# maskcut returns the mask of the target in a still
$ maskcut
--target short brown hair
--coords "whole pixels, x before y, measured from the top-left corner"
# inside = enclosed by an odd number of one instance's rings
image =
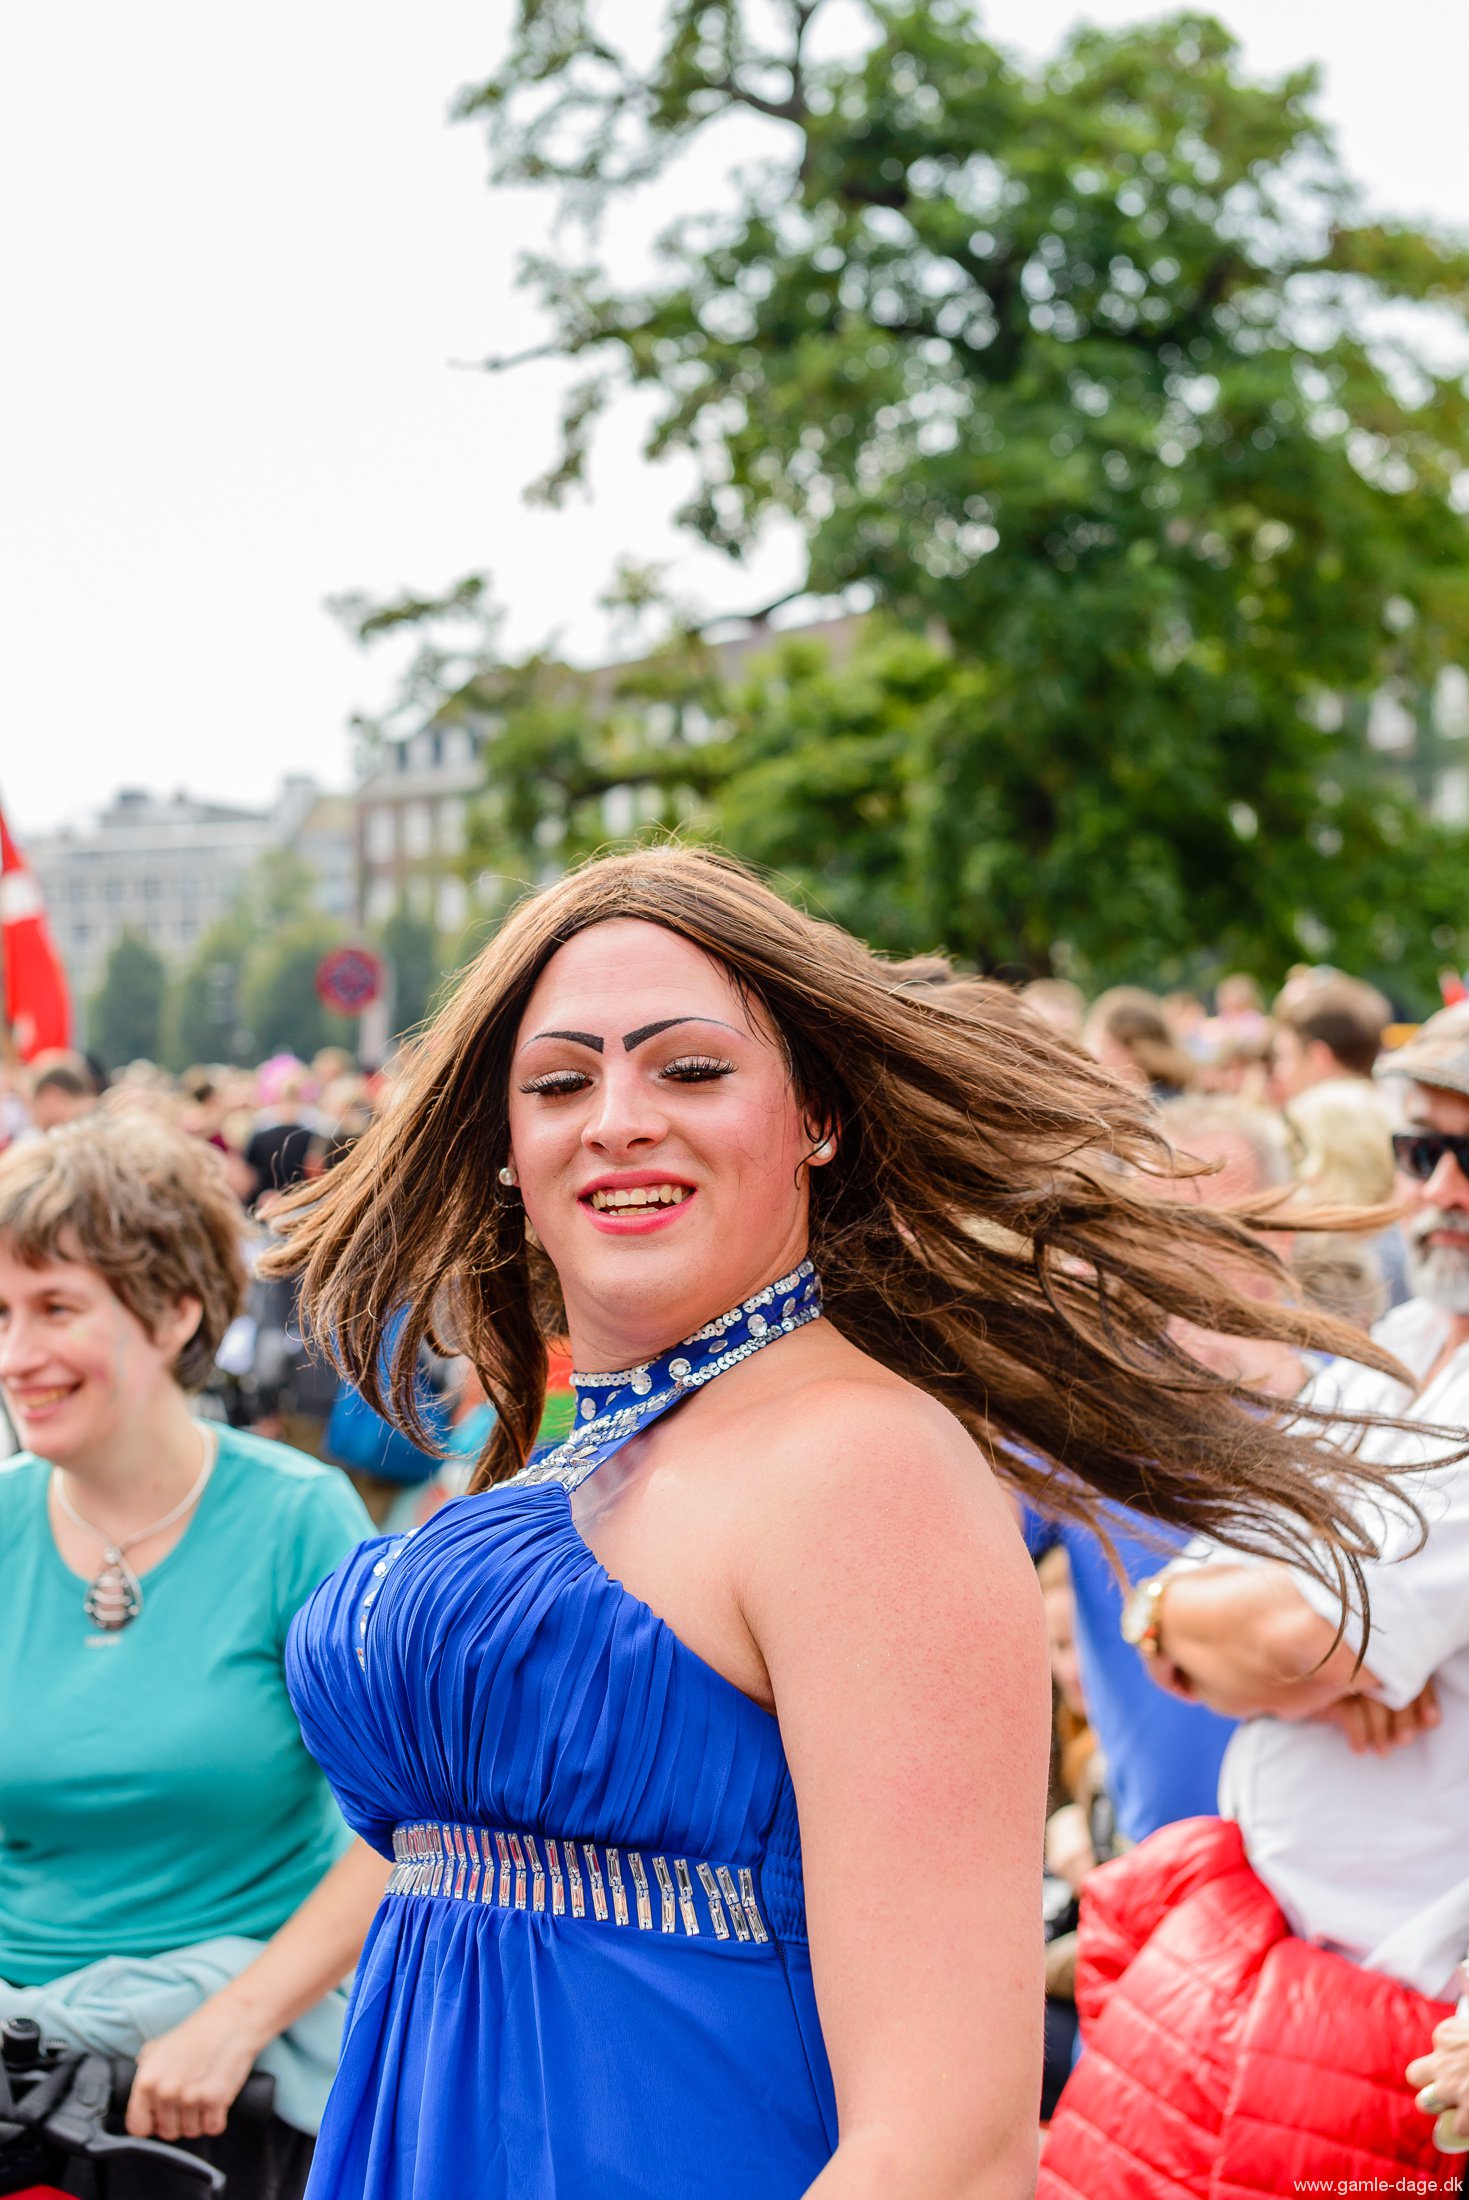
[[[1292,1030],[1303,1042],[1320,1041],[1346,1070],[1360,1077],[1370,1075],[1381,1048],[1383,1031],[1390,1018],[1390,1009],[1376,989],[1361,981],[1334,974],[1307,988],[1287,987],[1273,1007],[1274,1020]]]
[[[0,1240],[25,1265],[38,1267],[51,1260],[77,1261],[95,1270],[151,1336],[184,1297],[196,1297],[203,1308],[198,1326],[178,1356],[172,1373],[184,1390],[195,1391],[208,1379],[220,1341],[243,1302],[242,1213],[212,1149],[152,1116],[130,1114],[117,1117],[94,1116],[16,1145],[0,1158]]]

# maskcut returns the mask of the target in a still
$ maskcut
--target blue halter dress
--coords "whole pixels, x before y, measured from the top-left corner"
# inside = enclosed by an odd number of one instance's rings
[[[413,1536],[367,1542],[317,1590],[291,1629],[286,1670],[302,1728],[351,1825],[396,1865],[359,1965],[339,2070],[318,2143],[308,2200],[797,2200],[836,2146],[835,2102],[811,1984],[796,1806],[776,1720],[708,1665],[597,1563],[571,1516],[571,1490],[626,1440],[703,1383],[821,1312],[818,1283],[806,1264],[646,1367],[577,1380],[579,1420],[568,1441],[496,1490],[451,1502]]]

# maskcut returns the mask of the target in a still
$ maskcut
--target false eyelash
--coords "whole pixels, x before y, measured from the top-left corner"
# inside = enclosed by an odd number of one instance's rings
[[[731,1074],[735,1066],[732,1062],[711,1057],[683,1057],[665,1066],[662,1075],[671,1081],[682,1082],[710,1081]]]
[[[560,1096],[569,1094],[584,1087],[589,1081],[583,1072],[567,1070],[547,1073],[540,1077],[531,1079],[520,1086],[521,1094]]]

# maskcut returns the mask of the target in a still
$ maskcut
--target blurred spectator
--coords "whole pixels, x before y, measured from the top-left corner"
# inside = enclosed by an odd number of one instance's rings
[[[1371,1077],[1390,1015],[1389,1005],[1373,987],[1335,971],[1302,971],[1290,978],[1273,1007],[1270,1097],[1281,1106],[1315,1085],[1330,1079]]]
[[[1275,1112],[1230,1094],[1189,1094],[1170,1101],[1161,1110],[1160,1125],[1174,1149],[1208,1165],[1211,1174],[1190,1179],[1183,1188],[1209,1205],[1220,1206],[1283,1193],[1292,1183],[1291,1147],[1284,1127]]]
[[[207,1068],[196,1066],[186,1071],[178,1082],[181,1099],[179,1119],[182,1128],[190,1135],[201,1139],[219,1154],[229,1185],[243,1204],[249,1201],[255,1192],[255,1176],[238,1147],[225,1133],[232,1111],[232,1096],[226,1081]]]
[[[0,1601],[0,1662],[14,1682],[0,1698],[0,2019],[29,2018],[66,2044],[137,2062],[129,2128],[189,2134],[253,2200],[296,2200],[335,2063],[349,1974],[387,1874],[384,1862],[350,1837],[303,1742],[285,1689],[284,1642],[291,1615],[369,1525],[343,1477],[279,1447],[196,1418],[191,1404],[240,1299],[239,1208],[200,1144],[143,1114],[76,1123],[0,1159],[0,1385],[26,1451],[0,1475],[6,1594]],[[265,2127],[226,2133],[226,2112],[257,2059],[275,2079],[277,2116]]]
[[[1233,973],[1221,979],[1216,990],[1216,1020],[1222,1037],[1257,1037],[1266,1031],[1269,1020],[1265,1013],[1261,991],[1255,979],[1247,974]]]
[[[1238,1033],[1217,1039],[1205,1064],[1200,1068],[1199,1087],[1209,1092],[1241,1097],[1254,1102],[1264,1101],[1269,1091],[1271,1041],[1269,1024],[1263,1022],[1256,1033]]]
[[[244,1160],[252,1175],[252,1199],[257,1205],[270,1194],[281,1194],[306,1178],[313,1141],[321,1135],[323,1125],[307,1104],[307,1078],[300,1064],[266,1082],[262,1071],[263,1085],[275,1095],[273,1103],[262,1109],[244,1150]]]
[[[1356,1077],[1326,1080],[1305,1089],[1282,1112],[1295,1147],[1297,1185],[1312,1204],[1325,1207],[1387,1207],[1397,1199],[1392,1147],[1392,1113],[1377,1088]],[[1295,1245],[1291,1264],[1306,1294],[1317,1304],[1367,1328],[1410,1295],[1404,1241],[1396,1224],[1368,1239],[1358,1233],[1302,1232]]]
[[[1163,997],[1160,1007],[1170,1034],[1195,1067],[1209,1058],[1212,1052],[1209,1035],[1209,1021],[1203,1002],[1196,994],[1183,990],[1175,990]]]
[[[1087,1015],[1086,997],[1078,986],[1064,979],[1044,977],[1029,982],[1020,989],[1020,997],[1026,1007],[1041,1018],[1058,1036],[1081,1043]]]
[[[1462,1459],[1413,1478],[1423,1523],[1392,1497],[1363,1510],[1370,1640],[1355,1591],[1347,1600],[1300,1566],[1205,1552],[1206,1563],[1167,1567],[1134,1591],[1128,1624],[1161,1688],[1243,1720],[1222,1767],[1223,1822],[1173,1828],[1114,1867],[1097,1914],[1098,1972],[1087,2025],[1098,2069],[1078,2068],[1058,2115],[1040,2189],[1059,2195],[1086,2163],[1089,2191],[1117,2192],[1147,2135],[1176,2115],[1190,2116],[1205,2180],[1239,2146],[1249,2150],[1252,2190],[1284,2190],[1300,2162],[1298,2104],[1329,2087],[1332,2107],[1323,2126],[1383,2169],[1417,2166],[1425,2141],[1400,2075],[1444,2012],[1469,1935],[1464,1829],[1469,1813],[1469,1465]],[[1314,1376],[1305,1397],[1318,1411],[1389,1416],[1391,1425],[1362,1430],[1363,1454],[1408,1469],[1443,1457],[1445,1440],[1464,1442],[1469,1425],[1469,1006],[1441,1011],[1378,1074],[1406,1081],[1405,1127],[1395,1136],[1414,1298],[1380,1323],[1375,1340],[1410,1372],[1409,1389],[1384,1372],[1340,1360]],[[1169,2001],[1168,2034],[1143,2041],[1132,2021],[1160,1967],[1193,1983]],[[1203,2061],[1218,2101],[1242,2104],[1204,2132],[1190,2110]],[[1088,1995],[1092,1944],[1083,1926],[1080,1987]],[[1149,2176],[1124,2189],[1162,2192],[1163,2179]],[[1290,2098],[1271,2070],[1297,2072]]]
[[[1109,1554],[1095,1534],[1069,1521],[1050,1521],[1028,1506],[1021,1511],[1032,1555],[1058,1549],[1069,1559],[1077,1659],[1083,1695],[1107,1771],[1106,1782],[1119,1834],[1129,1845],[1178,1820],[1209,1814],[1216,1810],[1219,1770],[1234,1724],[1204,1706],[1165,1696],[1153,1686],[1143,1662],[1120,1632],[1125,1595]],[[1177,1150],[1216,1167],[1213,1173],[1184,1180],[1192,1195],[1212,1206],[1275,1198],[1290,1184],[1289,1149],[1278,1121],[1268,1112],[1228,1098],[1187,1096],[1164,1108],[1161,1127]],[[1129,1585],[1152,1576],[1181,1540],[1167,1535],[1142,1511],[1116,1506],[1106,1510],[1107,1530]],[[1299,1387],[1306,1371],[1291,1353],[1270,1343],[1231,1339],[1242,1372],[1287,1395]]]
[[[1379,1206],[1394,1202],[1397,1189],[1392,1144],[1393,1114],[1380,1089],[1360,1077],[1323,1080],[1308,1087],[1284,1106],[1283,1118],[1297,1148],[1296,1178],[1320,1205]]]
[[[327,1046],[318,1050],[311,1061],[311,1077],[318,1092],[324,1094],[329,1086],[340,1079],[358,1076],[359,1067],[355,1056],[345,1048],[337,1046]]]
[[[1150,1090],[1157,1100],[1175,1097],[1195,1083],[1196,1067],[1170,1031],[1158,999],[1140,988],[1118,987],[1099,996],[1087,1018],[1084,1036],[1087,1048],[1102,1066],[1127,1083]]]
[[[57,1062],[35,1075],[31,1082],[28,1100],[29,1125],[33,1133],[42,1134],[92,1112],[98,1103],[89,1075],[63,1062]]]
[[[1087,1719],[1074,1638],[1074,1602],[1066,1553],[1058,1548],[1046,1552],[1036,1565],[1045,1608],[1054,1694],[1058,1760],[1052,1789],[1057,1804],[1048,1814],[1045,1851],[1046,2002],[1041,2120],[1049,2120],[1073,2064],[1078,2034],[1074,1988],[1079,1894],[1092,1870],[1115,1850],[1114,1829],[1104,1782],[1104,1767]]]

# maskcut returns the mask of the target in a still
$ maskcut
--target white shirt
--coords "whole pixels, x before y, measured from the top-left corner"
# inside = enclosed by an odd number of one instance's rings
[[[1262,1717],[1243,1723],[1226,1751],[1220,1778],[1220,1810],[1240,1824],[1251,1864],[1283,1909],[1293,1929],[1434,1994],[1444,1993],[1469,1940],[1469,1465],[1468,1461],[1413,1477],[1409,1485],[1429,1524],[1424,1546],[1412,1552],[1416,1529],[1391,1507],[1370,1509],[1371,1528],[1383,1556],[1365,1565],[1371,1620],[1366,1662],[1391,1707],[1407,1705],[1434,1677],[1442,1723],[1383,1757],[1353,1754],[1340,1731],[1321,1722]],[[1412,1415],[1414,1422],[1469,1429],[1469,1349],[1466,1343],[1415,1397],[1377,1371],[1337,1361],[1305,1394],[1348,1410]],[[1447,1340],[1450,1317],[1420,1298],[1393,1310],[1373,1335],[1422,1382]],[[1405,1463],[1439,1449],[1412,1433],[1365,1432],[1360,1452],[1375,1461]],[[1335,1625],[1340,1611],[1335,1593],[1298,1571],[1296,1585],[1311,1607]],[[1360,1627],[1349,1613],[1347,1639],[1360,1644]]]

